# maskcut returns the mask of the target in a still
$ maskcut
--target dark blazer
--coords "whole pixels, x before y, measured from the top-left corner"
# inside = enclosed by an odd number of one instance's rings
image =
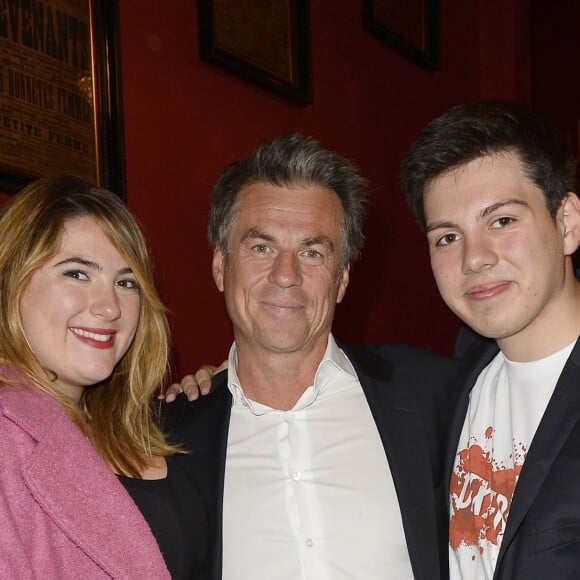
[[[402,515],[403,525],[414,575],[417,580],[442,580],[448,577],[447,540],[448,525],[445,504],[443,470],[448,429],[455,400],[452,385],[456,383],[458,365],[455,361],[441,357],[429,351],[402,345],[392,345],[368,347],[348,347],[341,345],[356,370],[384,446],[392,474]],[[196,482],[206,500],[210,517],[210,557],[206,578],[217,580],[221,578],[222,560],[222,507],[227,439],[232,400],[227,385],[227,372],[221,372],[214,379],[211,394],[190,405],[183,396],[168,406],[167,427],[173,438],[182,441],[191,453],[180,460]]]
[[[574,348],[565,366],[530,447],[516,487],[494,575],[496,580],[544,580],[550,578],[561,580],[580,578],[580,340]],[[451,429],[451,436],[447,460],[447,475],[451,474],[458,443],[468,406],[470,392],[483,369],[500,350],[494,342],[465,334],[461,348],[466,366],[472,369],[466,377]]]

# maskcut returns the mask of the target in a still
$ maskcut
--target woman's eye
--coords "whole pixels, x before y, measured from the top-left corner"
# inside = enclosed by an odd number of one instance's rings
[[[134,289],[139,290],[140,286],[136,279],[124,279],[117,282],[117,285],[128,289]]]
[[[76,270],[70,270],[72,271],[68,271],[64,272],[64,275],[71,278],[84,281],[88,280],[88,276],[84,271]]]

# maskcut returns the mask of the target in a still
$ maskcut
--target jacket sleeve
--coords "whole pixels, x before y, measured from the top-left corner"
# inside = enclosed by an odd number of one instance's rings
[[[27,549],[22,536],[22,528],[17,521],[17,517],[26,517],[23,513],[19,511],[22,497],[19,491],[18,479],[20,478],[19,467],[20,460],[13,444],[10,422],[0,413],[0,552],[0,578],[15,580],[28,580],[36,578],[35,574],[27,553]]]

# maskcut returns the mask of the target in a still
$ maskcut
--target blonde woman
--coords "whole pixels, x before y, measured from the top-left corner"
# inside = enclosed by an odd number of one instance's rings
[[[195,578],[205,556],[207,528],[203,504],[194,487],[171,457],[180,451],[167,443],[153,416],[151,402],[165,375],[168,352],[168,332],[164,308],[155,290],[147,245],[133,216],[115,195],[68,176],[37,181],[12,198],[0,214],[0,539],[0,577],[14,580],[36,578]]]

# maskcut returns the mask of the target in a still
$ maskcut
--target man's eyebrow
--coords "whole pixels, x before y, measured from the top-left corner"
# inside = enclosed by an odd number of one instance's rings
[[[488,206],[481,211],[477,217],[477,221],[480,221],[489,215],[505,206],[516,205],[527,207],[529,207],[528,203],[519,199],[509,199],[497,202]],[[426,234],[434,230],[443,228],[448,229],[452,229],[460,227],[456,223],[449,221],[442,220],[442,221],[431,224],[427,224],[426,228]]]
[[[271,235],[261,231],[255,228],[251,228],[244,234],[241,241],[243,242],[247,240],[263,240],[272,242],[275,241],[275,237]]]
[[[301,246],[310,247],[316,245],[323,245],[328,247],[332,251],[334,251],[334,245],[330,239],[326,236],[315,236],[306,238],[300,241]],[[275,236],[263,232],[255,228],[252,228],[246,232],[242,238],[242,242],[249,240],[261,240],[271,242],[275,242],[276,240]]]
[[[425,228],[426,234],[437,229],[457,229],[458,225],[452,222],[448,221],[441,221],[431,224],[427,224]]]
[[[528,203],[522,200],[518,199],[507,199],[509,200],[504,200],[493,204],[483,209],[478,218],[478,219],[482,219],[492,213],[501,208],[505,206],[512,205],[520,205],[525,207],[529,207]]]
[[[330,239],[326,236],[316,236],[314,237],[307,238],[302,241],[303,245],[308,247],[316,245],[323,245],[327,247],[332,251],[334,251],[334,245]]]

